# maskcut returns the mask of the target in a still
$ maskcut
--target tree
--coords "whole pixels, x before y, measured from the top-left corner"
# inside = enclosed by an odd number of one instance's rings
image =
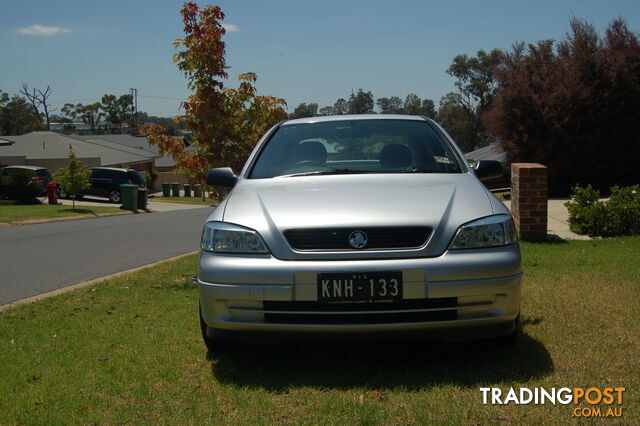
[[[48,99],[51,93],[51,87],[49,86],[43,91],[39,89],[33,88],[30,91],[28,85],[23,83],[20,91],[31,103],[34,108],[38,113],[38,116],[40,116],[40,107],[44,108],[43,109],[43,114],[45,118],[46,130],[50,130],[50,125],[49,108]]]
[[[98,102],[91,104],[87,105],[77,104],[76,107],[77,116],[81,119],[83,123],[89,126],[92,132],[95,132],[100,129],[100,124],[104,114],[101,110],[101,104]]]
[[[386,97],[376,99],[376,103],[380,109],[381,114],[402,114],[402,99],[396,96],[392,96],[388,98]]]
[[[494,74],[494,70],[503,60],[504,52],[498,49],[494,49],[488,53],[480,49],[475,57],[470,57],[465,54],[455,56],[451,64],[446,72],[457,79],[455,85],[462,96],[460,101],[462,105],[471,110],[478,109],[481,113],[487,108],[491,101],[496,85]]]
[[[358,114],[373,113],[374,103],[373,96],[371,92],[364,92],[361,88],[355,94],[351,93],[348,103],[348,114]]]
[[[467,128],[469,122],[473,123],[474,127],[473,132],[466,133],[466,144],[472,148],[484,146],[489,142],[481,116],[489,109],[492,100],[496,85],[494,73],[494,69],[500,65],[504,57],[504,53],[497,48],[488,53],[480,49],[475,57],[470,57],[466,54],[456,55],[446,72],[457,79],[455,85],[459,91],[455,101],[467,112],[463,124],[456,126]],[[451,98],[444,102],[450,102]]]
[[[0,134],[9,135],[21,135],[36,130],[42,130],[43,127],[37,111],[25,98],[15,95],[10,98],[8,94],[0,90]]]
[[[435,106],[433,100],[426,98],[422,100],[421,109],[421,115],[434,119],[436,117],[436,113]]]
[[[476,124],[475,120],[462,105],[459,93],[451,92],[441,98],[440,105],[437,115],[437,120],[448,132],[463,152],[468,152],[475,149],[477,142]]]
[[[334,114],[332,115],[341,115],[346,114],[349,108],[349,106],[347,102],[344,98],[338,98],[334,104],[332,113]]]
[[[120,133],[122,128],[122,123],[131,120],[131,106],[133,103],[133,98],[131,94],[124,94],[117,98],[115,95],[109,94],[105,94],[102,98],[100,107],[103,112],[107,122],[109,123],[111,133]]]
[[[226,88],[225,92],[226,96],[225,110],[230,119],[230,138],[224,145],[225,149],[220,158],[237,170],[241,169],[249,155],[261,137],[275,124],[286,119],[286,103],[284,99],[271,96],[258,96],[255,84],[257,77],[255,73],[247,73],[237,76],[240,83],[237,89]],[[317,110],[317,104],[313,104]]]
[[[523,43],[516,44],[506,56],[503,64],[495,70],[498,83],[492,107],[485,118],[489,132],[501,141],[510,161],[542,163],[549,168],[549,187],[551,195],[565,195],[574,184],[584,186],[590,184],[600,190],[606,190],[615,184],[624,185],[638,183],[637,160],[640,156],[640,145],[637,141],[640,130],[640,44],[636,35],[629,30],[623,19],[613,20],[602,38],[594,27],[576,19],[572,19],[570,33],[560,42],[547,40],[527,45]]]
[[[223,80],[227,78],[225,56],[226,45],[222,38],[226,31],[220,22],[225,18],[222,10],[216,6],[208,6],[200,10],[197,4],[189,2],[184,4],[181,13],[184,24],[185,37],[175,41],[174,46],[184,49],[174,55],[174,61],[187,78],[189,87],[193,92],[182,105],[185,115],[178,118],[193,135],[192,144],[197,149],[186,151],[182,140],[165,134],[162,126],[143,126],[141,132],[147,134],[150,143],[158,145],[160,153],[172,155],[179,170],[195,181],[203,181],[208,169],[222,164],[240,168],[259,139],[267,129],[287,117],[285,100],[269,96],[258,96],[254,83],[257,78],[253,72],[239,75],[240,84],[237,89],[224,89]]]
[[[325,106],[319,110],[319,115],[323,116],[334,115],[334,110],[333,106]]]
[[[422,115],[422,108],[421,110],[422,100],[415,93],[411,93],[406,96],[403,106],[402,113],[409,115]]]
[[[289,118],[300,118],[318,116],[318,103],[310,103],[308,104],[304,103],[300,103],[294,110],[292,114],[290,114]]]
[[[69,146],[69,151],[67,159],[67,166],[58,170],[54,175],[54,180],[65,192],[71,196],[73,204],[72,208],[75,212],[75,200],[78,193],[90,186],[89,179],[91,172],[75,155],[71,146]]]

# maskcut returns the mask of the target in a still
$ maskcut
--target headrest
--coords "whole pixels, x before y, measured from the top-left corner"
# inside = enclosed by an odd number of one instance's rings
[[[385,147],[381,150],[379,159],[380,163],[383,168],[397,168],[406,167],[411,165],[411,153],[407,146],[400,144],[393,144]]]

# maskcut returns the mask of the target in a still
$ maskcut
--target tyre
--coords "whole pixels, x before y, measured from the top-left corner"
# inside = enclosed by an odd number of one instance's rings
[[[121,196],[120,192],[116,190],[112,190],[108,195],[108,198],[111,203],[120,203],[121,201]]]
[[[62,188],[58,188],[57,198],[59,199],[63,199],[68,197],[67,193]]]

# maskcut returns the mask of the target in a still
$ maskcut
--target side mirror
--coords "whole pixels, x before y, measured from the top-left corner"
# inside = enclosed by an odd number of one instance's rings
[[[207,185],[229,187],[233,187],[236,183],[238,178],[230,167],[224,167],[222,168],[218,168],[210,169],[207,174],[206,179]]]
[[[479,180],[484,181],[493,179],[498,178],[503,176],[503,167],[499,161],[489,160],[480,160],[476,161],[472,168],[476,176]]]

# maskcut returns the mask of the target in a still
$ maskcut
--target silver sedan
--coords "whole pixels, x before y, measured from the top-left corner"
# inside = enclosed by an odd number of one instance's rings
[[[480,161],[471,168],[451,138],[437,123],[425,117],[394,115],[347,115],[290,120],[276,125],[261,139],[238,176],[229,167],[209,170],[207,184],[233,188],[208,219],[203,230],[199,263],[200,318],[204,340],[210,350],[229,340],[281,339],[324,339],[431,338],[452,340],[500,337],[511,342],[516,335],[520,308],[521,258],[514,225],[508,210],[480,182],[503,173],[499,163]]]

